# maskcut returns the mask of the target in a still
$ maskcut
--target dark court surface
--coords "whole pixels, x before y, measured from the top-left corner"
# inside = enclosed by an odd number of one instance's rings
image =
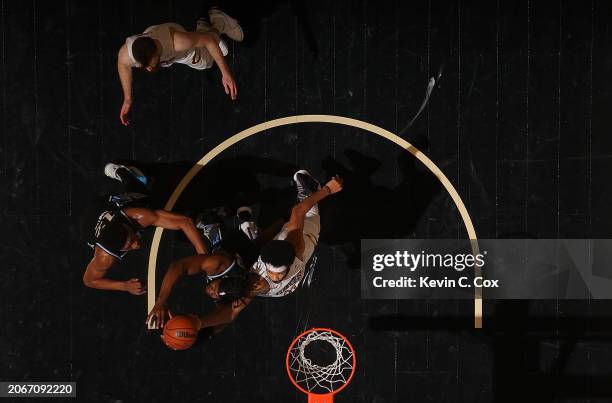
[[[454,203],[435,177],[416,159],[392,143],[361,130],[328,124],[302,124],[269,130],[234,145],[203,169],[176,208],[187,212],[246,199],[258,207],[263,222],[285,210],[292,191],[290,177],[296,167],[305,168],[323,180],[338,172],[345,177],[345,192],[321,203],[322,233],[313,285],[281,300],[255,300],[234,323],[215,338],[183,352],[171,352],[144,325],[147,298],[84,288],[81,278],[91,255],[82,230],[82,217],[97,195],[112,191],[116,185],[101,172],[106,161],[117,159],[133,160],[150,167],[157,177],[154,201],[161,208],[181,176],[210,149],[237,132],[270,119],[299,114],[334,114],[367,121],[399,134],[418,147],[443,170],[464,201],[480,238],[610,238],[612,174],[612,3],[603,0],[562,2],[520,1],[341,1],[249,2],[249,6],[224,4],[244,22],[247,41],[243,44],[230,43],[228,61],[239,86],[238,100],[232,103],[223,92],[217,67],[201,73],[179,65],[151,75],[135,71],[132,125],[123,128],[118,119],[122,98],[116,67],[116,52],[126,37],[159,22],[176,21],[191,30],[206,5],[199,2],[107,1],[1,1],[1,160],[0,381],[76,381],[78,400],[92,402],[138,401],[215,402],[304,402],[306,398],[292,386],[285,372],[284,355],[293,337],[306,326],[329,326],[347,335],[357,351],[357,371],[351,384],[335,398],[343,402],[603,402],[612,400],[612,303],[604,300],[484,302],[484,329],[473,330],[472,301],[361,301],[358,247],[360,238],[466,238],[466,233]],[[130,255],[112,273],[115,279],[145,278],[151,232],[146,233],[144,249]],[[193,252],[181,237],[166,233],[159,249],[158,281],[171,261]],[[197,308],[210,308],[196,278],[179,287]],[[429,104],[412,126],[407,127],[423,101],[429,78],[441,72]]]

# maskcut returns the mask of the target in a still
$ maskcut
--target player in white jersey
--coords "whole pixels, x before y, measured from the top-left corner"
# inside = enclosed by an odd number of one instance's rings
[[[238,314],[256,297],[282,297],[295,291],[304,275],[305,267],[317,244],[320,231],[320,218],[317,203],[323,199],[342,190],[342,179],[337,176],[332,179],[323,187],[305,170],[299,170],[293,178],[297,186],[299,203],[294,206],[291,212],[291,217],[274,238],[263,246],[259,258],[252,268],[252,275],[247,295],[231,303],[219,304],[214,310],[200,318],[200,328],[213,327],[218,331],[235,319]]]
[[[176,23],[166,23],[150,26],[141,34],[129,36],[118,52],[117,66],[123,92],[124,99],[120,113],[120,119],[123,125],[128,125],[130,121],[128,117],[132,103],[132,68],[140,68],[150,72],[157,71],[159,67],[169,67],[176,63],[185,65],[198,70],[210,69],[216,62],[222,74],[222,83],[226,93],[234,100],[237,95],[237,85],[224,58],[228,53],[228,48],[225,42],[221,37],[222,34],[235,41],[239,42],[243,40],[244,34],[237,20],[228,15],[218,8],[214,7],[208,12],[210,22],[202,18],[197,21],[195,32],[187,32],[184,27]]]

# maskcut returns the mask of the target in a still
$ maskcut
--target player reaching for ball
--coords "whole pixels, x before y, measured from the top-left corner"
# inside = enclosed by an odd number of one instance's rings
[[[159,295],[154,306],[146,319],[147,328],[154,329],[164,327],[167,316],[171,315],[167,306],[167,300],[175,283],[185,275],[195,275],[199,273],[204,273],[207,281],[206,291],[215,301],[223,303],[230,303],[246,294],[248,272],[243,266],[238,255],[233,255],[223,250],[218,250],[209,255],[198,255],[186,257],[171,264],[163,279]]]
[[[233,303],[249,295],[250,285],[256,281],[258,276],[245,269],[257,258],[261,244],[271,240],[283,224],[283,220],[278,220],[260,232],[252,217],[252,210],[248,207],[244,206],[237,209],[236,216],[239,231],[232,231],[227,228],[221,231],[219,224],[205,224],[205,219],[199,220],[196,226],[203,229],[205,237],[209,242],[209,249],[213,251],[208,256],[200,255],[192,256],[181,259],[171,264],[164,277],[158,297],[146,320],[147,327],[151,329],[164,327],[168,316],[173,317],[167,305],[167,301],[176,282],[183,276],[203,273],[206,278],[205,293],[217,303],[225,304]],[[215,220],[215,217],[208,216],[208,220]]]
[[[256,279],[248,282],[249,286],[248,292],[245,296],[230,303],[220,303],[210,312],[200,318],[199,328],[215,327],[215,331],[219,331],[229,323],[256,297],[280,297],[285,296],[295,291],[304,275],[306,265],[311,256],[318,242],[320,230],[320,219],[318,207],[318,203],[325,198],[342,190],[343,181],[339,176],[335,176],[323,188],[306,170],[300,170],[293,176],[297,189],[297,198],[299,203],[292,208],[290,219],[274,237],[262,247],[259,258],[250,270]],[[214,281],[209,286],[214,288]]]

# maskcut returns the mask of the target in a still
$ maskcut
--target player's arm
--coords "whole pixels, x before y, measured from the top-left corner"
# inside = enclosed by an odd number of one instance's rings
[[[123,125],[129,124],[128,116],[132,103],[132,63],[129,57],[127,46],[125,43],[120,49],[118,53],[117,63],[117,67],[123,93],[124,101],[120,113],[120,119]]]
[[[155,304],[153,308],[147,317],[146,322],[149,328],[154,328],[163,327],[168,312],[166,302],[170,294],[175,283],[182,277],[186,275],[194,275],[200,272],[205,261],[213,257],[207,256],[196,255],[181,259],[172,263],[164,276],[161,286],[160,291]]]
[[[154,226],[172,230],[182,230],[185,235],[193,245],[198,254],[203,254],[207,253],[206,247],[200,234],[194,224],[192,219],[184,215],[162,210],[153,210],[142,208],[128,208],[124,210],[128,216],[138,222],[141,227],[145,227]]]
[[[293,245],[296,257],[303,261],[305,246],[303,236],[303,230],[306,213],[319,202],[330,195],[338,192],[342,190],[342,179],[338,176],[336,176],[325,185],[325,186],[313,193],[308,197],[293,207],[290,218],[287,225],[288,234],[287,235],[286,240]]]
[[[199,318],[199,329],[213,326],[215,334],[219,332],[236,319],[236,318],[257,295],[268,291],[268,283],[259,276],[254,274],[251,280],[251,284],[249,288],[249,296],[242,298],[231,303],[218,304],[212,311],[204,315]]]
[[[209,33],[199,32],[190,32],[174,31],[173,36],[173,43],[176,51],[181,51],[191,49],[195,47],[205,47],[215,61],[222,74],[222,81],[226,94],[230,95],[232,100],[236,99],[237,95],[237,87],[235,81],[222,53],[218,43],[218,36]]]
[[[215,333],[221,330],[236,319],[236,318],[253,299],[252,297],[247,297],[231,303],[218,304],[212,311],[200,317],[200,328],[211,327],[215,327]]]
[[[95,247],[94,255],[87,267],[83,277],[83,281],[84,285],[91,288],[107,290],[126,291],[138,296],[146,292],[138,279],[131,279],[127,281],[119,281],[106,278],[106,273],[113,263],[115,258],[97,247]]]

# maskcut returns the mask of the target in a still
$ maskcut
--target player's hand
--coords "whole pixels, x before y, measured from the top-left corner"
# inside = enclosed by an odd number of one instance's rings
[[[190,315],[187,315],[192,321],[196,327],[197,330],[199,331],[202,327],[202,322],[200,318],[196,315],[192,314],[188,314]]]
[[[134,295],[141,295],[145,293],[146,291],[139,279],[134,278],[124,282],[124,290]]]
[[[343,188],[343,180],[340,176],[336,175],[331,179],[331,180],[326,183],[325,188],[329,189],[330,194],[334,194],[340,192]]]
[[[165,303],[157,302],[147,317],[145,323],[149,329],[156,329],[163,328],[166,320],[166,316],[169,316],[169,318],[172,318],[172,313],[168,309]]]
[[[237,86],[231,74],[227,73],[222,76],[222,83],[225,91],[227,95],[229,95],[232,100],[235,100],[237,97]]]
[[[121,123],[125,126],[129,125],[130,121],[128,117],[131,108],[132,102],[131,100],[125,99],[121,108],[120,114],[119,118],[120,116]]]

